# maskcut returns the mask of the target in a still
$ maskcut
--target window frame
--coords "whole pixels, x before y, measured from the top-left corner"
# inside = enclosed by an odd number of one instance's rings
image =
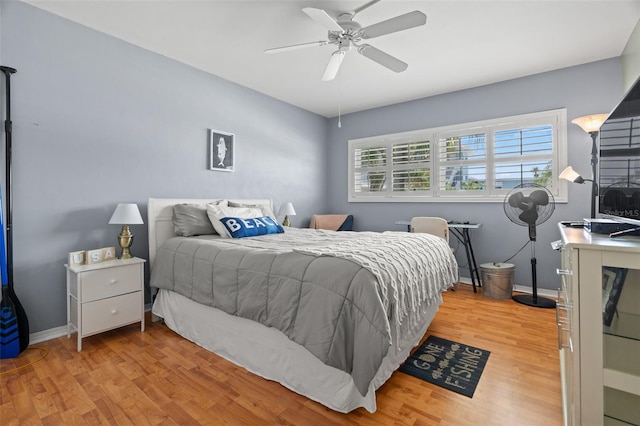
[[[556,202],[567,202],[567,182],[558,178],[560,173],[567,165],[567,116],[565,108],[499,118],[451,125],[405,132],[348,140],[348,202],[502,202],[511,188],[501,189],[495,188],[494,164],[519,159],[521,164],[534,160],[551,160],[551,169],[552,173],[550,189]],[[485,133],[485,142],[486,158],[471,160],[465,164],[485,165],[486,169],[485,189],[480,190],[458,190],[450,191],[440,188],[440,167],[442,163],[440,151],[440,141],[448,136],[477,134]],[[393,192],[392,172],[413,166],[423,168],[421,163],[394,166],[391,153],[395,144],[420,142],[429,141],[429,151],[430,189],[422,191]],[[552,126],[552,150],[551,154],[498,157],[494,156],[494,132],[518,128],[522,129],[535,127],[542,124]],[[355,191],[355,175],[362,170],[355,167],[355,150],[386,146],[385,170],[387,182],[385,191],[364,193]]]

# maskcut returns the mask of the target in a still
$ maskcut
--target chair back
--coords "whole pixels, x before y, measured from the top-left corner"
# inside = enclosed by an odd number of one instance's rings
[[[449,243],[449,231],[447,222],[445,219],[438,217],[414,217],[411,221],[411,232],[420,233],[426,233],[438,236],[443,238]]]

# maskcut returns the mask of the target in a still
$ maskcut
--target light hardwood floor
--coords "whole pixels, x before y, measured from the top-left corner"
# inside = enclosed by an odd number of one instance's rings
[[[33,345],[49,351],[43,360],[14,372],[3,373],[37,359],[42,351],[29,348],[16,359],[0,360],[0,425],[144,424],[315,425],[536,425],[560,425],[562,421],[559,368],[554,310],[533,308],[510,301],[493,300],[473,293],[470,286],[461,285],[459,291],[445,293],[445,300],[427,333],[492,351],[473,398],[468,398],[397,371],[377,392],[378,410],[372,414],[360,409],[348,414],[336,413],[275,383],[259,378],[178,336],[161,324],[148,322],[148,329],[143,333],[134,325],[84,339],[82,352],[77,353],[75,335],[70,339],[64,337]]]

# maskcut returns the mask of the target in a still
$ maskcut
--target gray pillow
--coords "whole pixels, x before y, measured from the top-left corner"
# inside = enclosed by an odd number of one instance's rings
[[[183,236],[187,237],[199,235],[205,235],[216,234],[207,214],[206,204],[174,204],[173,214],[174,232],[179,236]]]

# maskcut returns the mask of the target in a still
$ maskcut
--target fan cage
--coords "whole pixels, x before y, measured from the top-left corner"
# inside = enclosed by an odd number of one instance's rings
[[[536,226],[548,220],[555,209],[555,200],[550,190],[541,185],[530,183],[526,183],[514,187],[506,196],[503,203],[504,210],[507,217],[514,223],[521,226]],[[536,205],[536,212],[538,216],[533,225],[520,218],[524,211],[524,210],[520,208],[512,206],[508,201],[519,192],[521,192],[523,197],[528,198],[535,191],[544,191],[548,197],[548,203],[544,205]]]

